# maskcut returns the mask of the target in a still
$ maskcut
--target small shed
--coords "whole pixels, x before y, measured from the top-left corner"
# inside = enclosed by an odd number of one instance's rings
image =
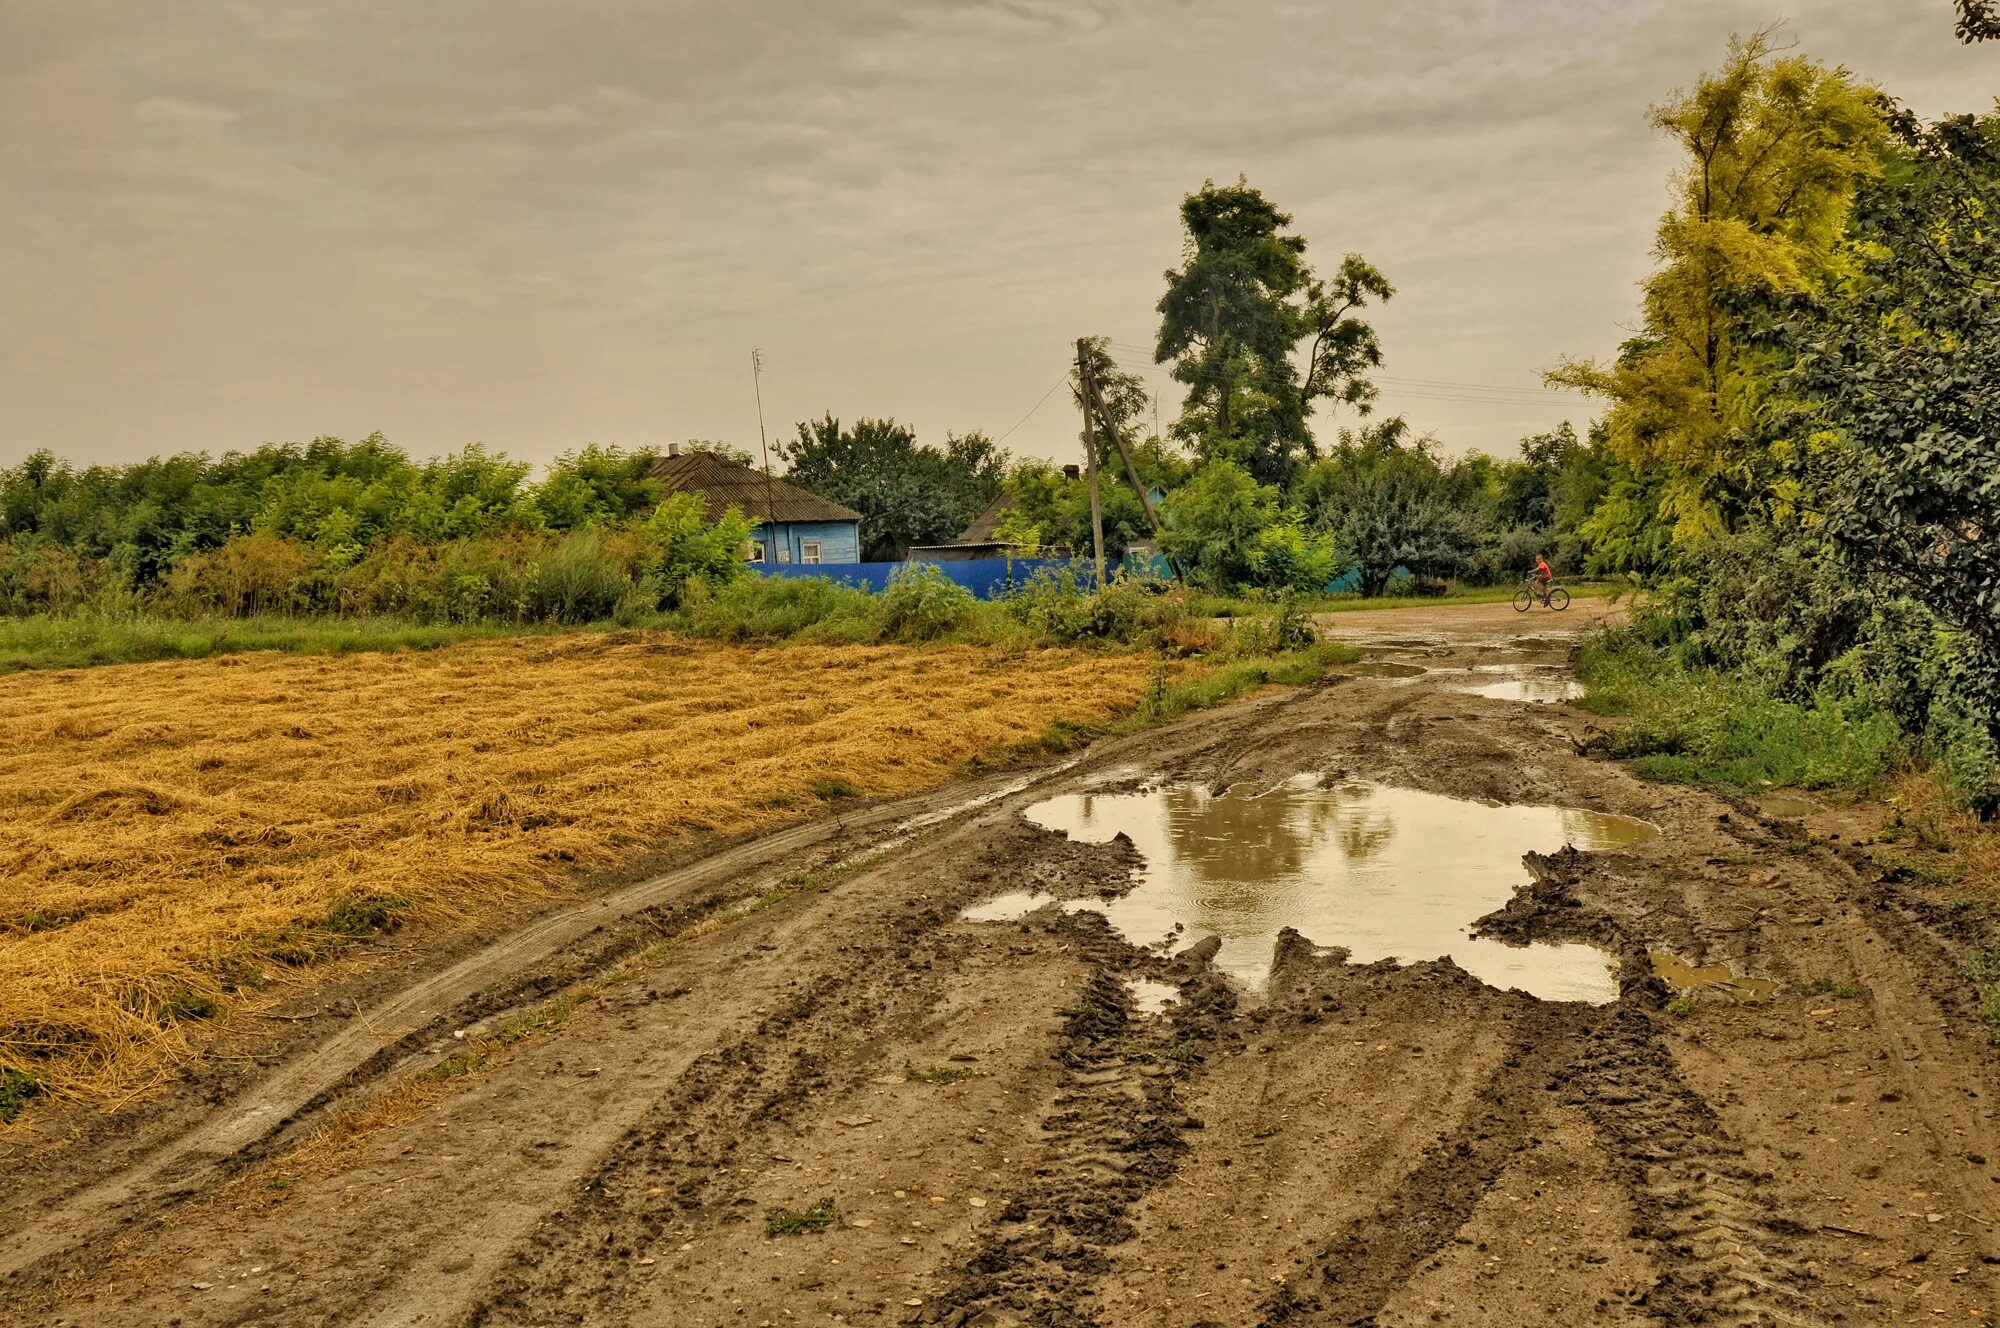
[[[668,456],[656,460],[651,471],[669,493],[695,493],[705,498],[712,516],[734,506],[756,525],[745,557],[751,564],[812,565],[860,562],[859,525],[862,514],[767,474],[709,451],[671,447]]]

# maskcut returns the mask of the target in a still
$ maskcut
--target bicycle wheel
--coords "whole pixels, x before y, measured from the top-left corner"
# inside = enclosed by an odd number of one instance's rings
[[[1516,592],[1511,603],[1516,612],[1527,612],[1532,606],[1535,598],[1531,591],[1525,588]]]
[[[1570,600],[1569,592],[1563,588],[1557,587],[1550,592],[1548,603],[1550,608],[1557,611],[1565,609],[1569,606]]]

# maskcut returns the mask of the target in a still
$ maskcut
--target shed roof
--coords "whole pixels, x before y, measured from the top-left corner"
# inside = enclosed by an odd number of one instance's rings
[[[694,450],[656,459],[651,472],[671,492],[696,493],[705,498],[713,515],[734,506],[755,522],[861,521],[861,513],[794,485],[711,452]]]
[[[1013,507],[1013,499],[1003,491],[958,535],[954,544],[982,544],[997,541],[998,527]]]

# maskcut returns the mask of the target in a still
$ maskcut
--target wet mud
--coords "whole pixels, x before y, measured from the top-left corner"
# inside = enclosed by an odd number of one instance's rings
[[[261,1047],[267,1068],[220,1071],[169,1102],[135,1102],[104,1132],[15,1161],[0,1197],[0,1322],[110,1325],[937,1325],[1188,1328],[1248,1325],[1835,1324],[1996,1322],[1995,1061],[1960,966],[1981,925],[1920,880],[1882,879],[1865,847],[1688,789],[1648,785],[1586,755],[1593,721],[1571,709],[1454,692],[1447,682],[1482,663],[1561,668],[1568,637],[1520,638],[1505,607],[1341,616],[1336,629],[1433,653],[1434,671],[1270,694],[1093,749],[1075,764],[996,775],[680,865],[614,905],[543,916],[452,968],[419,947],[315,1001],[353,1000],[353,1017],[303,1023]],[[1526,955],[1576,946],[1607,976],[1602,1000],[1542,999],[1478,968],[1482,945]],[[528,1030],[414,1105],[411,1078],[463,1048],[463,1030]],[[271,1187],[276,1159],[330,1137],[322,1164]],[[271,1118],[218,1152],[189,1144],[207,1138],[267,1107]],[[1586,630],[1603,606],[1579,600],[1558,630]],[[372,1023],[384,1037],[308,1070]],[[79,1179],[128,1174],[114,1204]]]

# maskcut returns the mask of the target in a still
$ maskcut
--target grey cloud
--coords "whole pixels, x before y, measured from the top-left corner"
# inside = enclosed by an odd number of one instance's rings
[[[1394,375],[1522,385],[1558,354],[1608,349],[1631,311],[1670,156],[1645,126],[1644,109],[1715,62],[1730,31],[1766,21],[1752,0],[1440,0],[1426,5],[1258,0],[1222,5],[1160,0],[673,0],[449,0],[418,6],[376,0],[18,0],[0,25],[0,300],[32,334],[0,341],[0,465],[43,443],[89,460],[379,427],[418,450],[482,440],[537,459],[589,438],[639,442],[754,433],[745,368],[750,345],[765,347],[772,419],[882,412],[913,420],[924,433],[1010,426],[1060,374],[1069,340],[1092,330],[1149,343],[1160,270],[1176,260],[1178,198],[1205,178],[1247,174],[1292,212],[1320,258],[1360,249],[1388,269],[1403,293],[1380,317]],[[1989,101],[1992,55],[1953,44],[1945,5],[1802,0],[1792,29],[1807,50],[1873,74],[1927,113]],[[1519,407],[1390,398],[1454,445],[1496,447],[1579,409],[1564,398]],[[1075,426],[1054,401],[1008,442],[1044,454],[1073,446]]]

